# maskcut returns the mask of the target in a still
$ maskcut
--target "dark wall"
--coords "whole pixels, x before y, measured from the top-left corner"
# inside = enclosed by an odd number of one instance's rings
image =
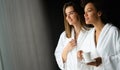
[[[105,0],[105,2],[106,6],[105,4],[106,8],[107,13],[106,13],[108,17],[114,25],[115,25],[120,28],[120,19],[119,21],[120,14],[120,10],[119,6],[120,6],[119,2],[115,0]]]
[[[63,32],[64,28],[63,18],[62,9],[62,1],[60,0],[51,0],[53,1],[49,0],[48,1],[44,1],[44,6],[46,11],[45,11],[47,18],[47,19],[49,23],[46,25],[48,25],[50,30],[52,31],[50,31],[51,33],[51,42],[53,46],[51,47],[52,49],[51,48],[53,56],[54,57],[53,61],[55,68],[55,70],[59,70],[59,68],[56,62],[54,54],[55,49],[57,45],[60,34]]]

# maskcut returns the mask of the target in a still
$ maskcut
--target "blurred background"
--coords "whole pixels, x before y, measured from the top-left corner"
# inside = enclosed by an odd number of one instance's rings
[[[63,16],[62,9],[64,2],[68,1],[70,0],[0,0],[0,70],[59,70],[59,69],[55,60],[54,53],[59,37],[61,33],[64,29]],[[107,14],[109,18],[115,25],[119,26],[120,20],[119,21],[120,14],[118,10],[119,10],[119,2],[115,2],[112,0],[106,0],[106,6]]]

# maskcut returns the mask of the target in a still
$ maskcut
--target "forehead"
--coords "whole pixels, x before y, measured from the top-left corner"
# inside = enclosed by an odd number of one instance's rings
[[[67,8],[66,6],[65,13],[70,13],[68,12],[74,11],[74,10],[73,6],[68,6]]]
[[[94,3],[87,3],[84,10],[91,9],[95,9],[94,5],[92,4]]]

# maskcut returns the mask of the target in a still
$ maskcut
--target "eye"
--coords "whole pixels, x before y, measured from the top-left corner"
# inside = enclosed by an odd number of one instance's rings
[[[68,14],[74,14],[76,12],[72,11]]]
[[[65,13],[65,17],[72,15],[76,14],[75,13],[75,11],[71,11],[67,13]]]
[[[93,10],[91,9],[86,10],[89,12],[90,12]]]

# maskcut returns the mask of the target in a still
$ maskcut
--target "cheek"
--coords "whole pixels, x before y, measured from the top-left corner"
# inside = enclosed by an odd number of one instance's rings
[[[92,15],[89,15],[89,20],[92,21],[96,19],[96,16],[94,14],[90,14]]]
[[[79,20],[78,16],[74,15],[72,17],[73,20],[78,21]]]
[[[94,22],[98,20],[98,17],[94,15],[92,16],[91,17],[91,21]]]
[[[95,13],[94,13],[90,15],[92,16],[91,17],[96,20],[98,17],[99,16]]]

